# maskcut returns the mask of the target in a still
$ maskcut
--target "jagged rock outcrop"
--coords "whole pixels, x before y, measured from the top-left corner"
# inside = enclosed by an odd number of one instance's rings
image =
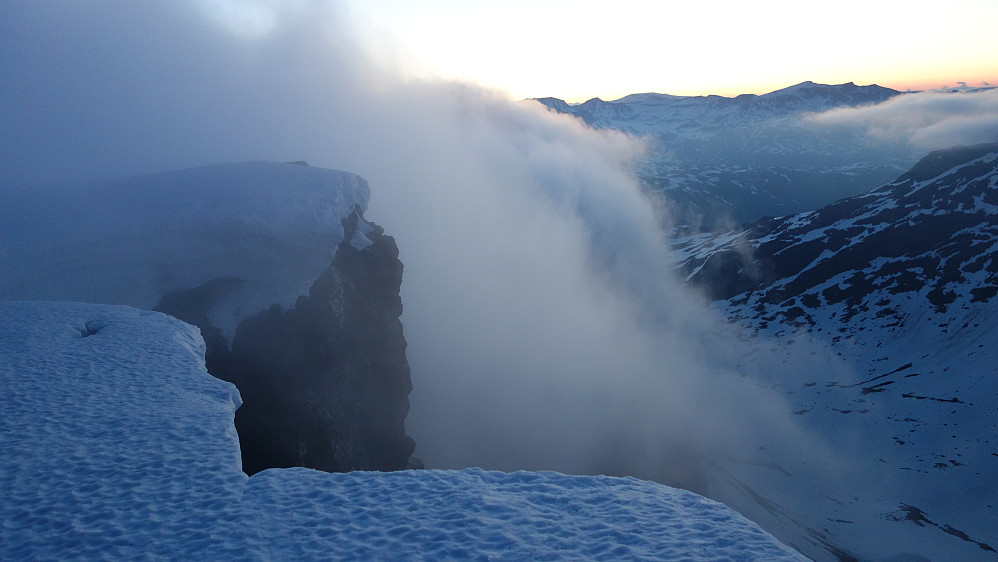
[[[206,313],[213,301],[240,282],[233,279],[217,279],[191,290],[165,295],[157,309],[199,326],[207,343],[206,363],[210,373],[236,384],[245,402],[235,416],[240,439],[244,471],[251,474],[270,467],[302,466],[336,472],[354,470],[396,470],[420,465],[412,456],[415,442],[405,434],[404,421],[408,411],[408,395],[412,388],[400,315],[403,309],[399,293],[403,269],[394,240],[375,224],[364,221],[359,208],[343,221],[345,235],[329,267],[289,311],[275,306],[239,324],[230,348]]]

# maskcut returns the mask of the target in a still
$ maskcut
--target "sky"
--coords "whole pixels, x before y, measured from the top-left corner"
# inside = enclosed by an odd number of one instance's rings
[[[608,101],[633,93],[654,92],[682,95],[764,93],[802,82],[876,84],[904,91],[998,82],[998,38],[992,26],[998,19],[998,3],[991,0],[845,0],[833,3],[784,0],[694,2],[647,0],[594,1],[540,0],[469,1],[443,0],[350,0],[353,16],[395,41],[407,70],[415,74],[467,80],[504,90],[517,99],[552,96],[577,103],[596,96]]]
[[[998,39],[990,25],[998,19],[998,4],[990,0],[916,1],[882,0],[844,0],[833,4],[784,0],[692,2],[645,0],[621,0],[611,3],[588,0],[520,0],[463,2],[454,0],[346,0],[339,4],[362,31],[359,40],[410,77],[464,80],[503,91],[515,99],[552,96],[577,103],[596,96],[609,101],[632,93],[655,92],[677,95],[715,95],[761,94],[802,82],[876,84],[901,90],[919,90],[998,83]],[[298,0],[280,4],[265,0],[204,0],[203,7],[244,35],[267,34],[275,14],[308,3]]]

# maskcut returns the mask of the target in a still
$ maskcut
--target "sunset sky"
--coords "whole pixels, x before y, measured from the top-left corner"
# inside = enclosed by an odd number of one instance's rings
[[[489,1],[425,0],[350,0],[351,15],[363,27],[369,27],[381,46],[386,38],[393,42],[403,65],[410,73],[468,80],[506,90],[515,98],[552,96],[578,102],[593,97],[615,99],[631,93],[652,91],[680,95],[763,93],[807,80],[823,83],[876,83],[897,89],[927,89],[998,82],[998,2],[991,0],[843,0],[836,2],[804,2],[784,0],[690,2],[639,0],[515,0]]]
[[[998,1],[842,0],[833,5],[777,0],[703,2],[555,0],[171,0],[136,2],[132,0],[3,0],[0,5],[0,177],[10,181],[50,181],[119,175],[245,158],[311,159],[331,167],[356,168],[345,155],[353,142],[332,146],[329,136],[341,130],[392,132],[398,122],[450,120],[468,100],[550,97],[577,103],[596,96],[609,101],[633,93],[655,92],[678,95],[765,93],[802,82],[876,84],[904,91],[998,84]],[[985,96],[988,110],[961,108],[964,121],[993,131],[993,96]],[[921,127],[937,120],[905,117]],[[440,107],[412,110],[422,102]]]

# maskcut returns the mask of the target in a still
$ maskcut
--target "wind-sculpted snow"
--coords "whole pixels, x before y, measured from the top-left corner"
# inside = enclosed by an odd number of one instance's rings
[[[289,553],[295,558],[333,557],[342,559],[395,558],[520,560],[607,559],[750,559],[797,560],[801,558],[727,507],[695,494],[632,478],[566,476],[555,472],[525,472],[505,473],[468,469],[460,471],[410,471],[391,473],[354,472],[334,477],[305,469],[269,470],[251,478],[245,495],[258,499],[268,541],[276,551]],[[336,524],[336,534],[321,541],[303,522]]]
[[[203,344],[197,329],[165,315],[128,308],[73,304],[7,302],[0,304],[0,447],[0,518],[0,558],[13,560],[77,558],[81,559],[150,557],[192,559],[192,554],[210,549],[219,556],[238,556],[244,547],[237,540],[238,501],[247,478],[240,470],[238,444],[232,419],[240,400],[236,387],[210,376],[203,368]],[[231,536],[234,542],[223,544],[212,536],[216,529]]]
[[[803,558],[727,507],[694,494],[631,478],[577,477],[548,472],[497,473],[479,470],[330,474],[304,469],[270,469],[249,478],[240,471],[238,445],[231,419],[240,400],[234,386],[209,376],[203,367],[203,344],[195,328],[165,315],[126,307],[44,302],[0,302],[0,451],[0,558],[7,559],[474,559],[638,559],[799,560]]]

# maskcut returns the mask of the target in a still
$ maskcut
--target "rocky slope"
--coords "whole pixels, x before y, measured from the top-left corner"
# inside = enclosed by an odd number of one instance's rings
[[[760,305],[780,305],[782,317],[814,325],[806,310],[841,306],[845,322],[858,313],[873,311],[877,317],[899,320],[896,313],[875,302],[904,293],[920,294],[940,313],[957,300],[964,302],[988,302],[998,291],[998,261],[991,260],[998,233],[998,193],[997,189],[998,145],[990,144],[934,152],[893,182],[861,196],[844,199],[813,212],[766,220],[722,234],[692,237],[679,243],[688,282],[705,287],[714,299],[729,299],[749,310]]]
[[[829,438],[846,459],[842,485],[818,491],[804,489],[794,466],[782,465],[788,474],[742,471],[725,501],[740,508],[777,535],[817,558],[875,558],[915,552],[933,559],[995,560],[998,543],[995,522],[998,497],[990,484],[998,475],[998,352],[993,344],[998,328],[998,143],[934,152],[891,183],[863,195],[847,198],[813,212],[766,220],[724,233],[693,236],[676,242],[676,257],[687,282],[702,288],[750,340],[766,343],[757,357],[745,357],[746,369],[754,366],[790,399],[802,424]]]

